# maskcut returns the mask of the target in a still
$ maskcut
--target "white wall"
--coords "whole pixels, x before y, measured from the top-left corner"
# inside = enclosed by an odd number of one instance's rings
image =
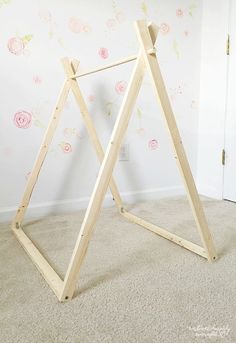
[[[229,19],[229,0],[203,0],[202,31],[202,50],[201,61],[202,59],[200,90],[199,134],[198,164],[197,173],[197,182],[200,193],[210,197],[222,199],[223,187],[223,167],[221,161],[221,154],[224,147],[224,132],[225,120],[226,98],[227,76],[227,66],[226,43],[228,31]]]
[[[0,141],[0,208],[1,220],[7,220],[11,218],[19,202],[41,141],[64,78],[60,58],[65,56],[80,58],[82,70],[137,53],[138,47],[132,23],[135,19],[145,19],[152,20],[161,26],[157,44],[159,61],[190,162],[194,174],[196,174],[197,158],[197,143],[201,24],[201,1],[178,0],[158,1],[113,1],[109,0],[80,2],[73,0],[65,2],[45,1],[16,0],[1,2],[0,15],[1,36],[0,43],[1,64]],[[42,215],[55,210],[73,210],[86,205],[99,169],[98,161],[91,147],[74,100],[70,95],[59,126],[32,197],[30,215]],[[182,183],[178,173],[165,127],[151,89],[149,79],[146,78],[126,136],[126,141],[130,147],[130,161],[117,163],[115,174],[119,187],[126,201],[176,194],[182,190]],[[81,87],[104,147],[111,132],[123,94],[118,94],[114,86],[120,81],[128,82],[133,65],[126,65],[81,80]],[[99,54],[100,48],[106,48],[108,52],[107,56]]]

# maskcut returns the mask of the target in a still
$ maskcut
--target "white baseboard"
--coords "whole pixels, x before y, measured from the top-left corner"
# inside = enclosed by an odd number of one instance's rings
[[[218,200],[222,200],[223,199],[221,190],[216,189],[208,186],[197,185],[198,190],[199,194],[210,198]]]
[[[58,201],[46,202],[34,204],[30,204],[27,210],[27,218],[45,217],[51,214],[74,212],[83,209],[87,207],[89,201],[89,197],[82,197],[84,198],[62,200]],[[143,201],[159,199],[167,197],[175,196],[184,194],[184,188],[181,186],[175,186],[171,187],[167,187],[154,189],[141,190],[128,192],[122,192],[121,196],[124,203],[133,203]],[[13,218],[16,212],[17,207],[6,207],[0,208],[0,222],[10,222]],[[113,205],[114,203],[110,194],[106,194],[103,206],[107,207]]]

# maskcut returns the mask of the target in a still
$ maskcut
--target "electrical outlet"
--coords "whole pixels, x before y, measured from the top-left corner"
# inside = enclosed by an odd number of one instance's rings
[[[125,144],[122,144],[120,149],[119,156],[119,161],[129,161],[129,144],[127,143],[123,143]]]

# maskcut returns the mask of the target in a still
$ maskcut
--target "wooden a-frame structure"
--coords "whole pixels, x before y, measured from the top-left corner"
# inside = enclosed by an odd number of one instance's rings
[[[12,228],[15,235],[60,301],[66,301],[71,299],[74,293],[81,265],[85,256],[95,223],[98,217],[107,188],[110,187],[115,203],[119,210],[120,214],[129,220],[211,261],[216,259],[216,252],[190,168],[176,123],[157,60],[155,45],[158,28],[153,23],[149,24],[145,21],[135,21],[135,28],[140,47],[138,54],[108,65],[94,69],[90,71],[76,74],[79,64],[77,60],[69,61],[68,57],[61,60],[66,74],[66,78],[37,157],[33,168],[28,180],[21,204],[13,221]],[[85,125],[92,143],[101,163],[100,169],[80,231],[73,252],[64,280],[61,279],[22,229],[22,222],[41,168],[47,153],[59,120],[61,112],[65,104],[70,88],[73,93],[78,104]],[[175,156],[186,190],[202,243],[203,247],[182,238],[162,228],[148,222],[125,210],[123,206],[121,197],[112,176],[113,169],[116,162],[121,144],[132,113],[133,108],[141,86],[145,70],[149,73],[157,99],[161,106],[173,146]],[[135,60],[135,65],[115,124],[105,154],[104,153],[77,81],[77,78]]]

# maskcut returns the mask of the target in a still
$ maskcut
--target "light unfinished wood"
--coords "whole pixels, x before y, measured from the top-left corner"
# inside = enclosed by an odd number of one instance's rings
[[[189,241],[170,232],[165,229],[162,228],[144,220],[141,218],[129,212],[123,210],[122,214],[125,218],[132,222],[137,224],[157,234],[162,237],[175,243],[207,259],[207,255],[205,249],[198,245]]]
[[[18,240],[24,249],[31,259],[34,264],[40,272],[50,286],[53,291],[58,298],[60,297],[61,290],[63,285],[63,281],[61,279],[48,262],[35,245],[28,237],[21,228],[17,229],[14,228],[13,231]]]
[[[156,58],[156,51],[154,46],[159,28],[153,24],[148,24],[144,21],[138,21],[136,25],[136,31],[141,47],[139,54],[135,57],[136,61],[132,75],[117,118],[105,155],[81,92],[76,80],[76,71],[79,65],[77,60],[70,62],[67,58],[62,60],[67,79],[64,85],[55,110],[51,119],[33,169],[27,184],[21,205],[12,224],[13,231],[24,248],[60,301],[65,301],[72,298],[76,285],[81,265],[85,256],[105,194],[109,186],[117,206],[124,217],[189,250],[210,260],[214,259],[216,256],[213,244],[200,201],[182,144],[174,117]],[[100,169],[88,207],[74,249],[64,280],[60,278],[37,248],[20,227],[41,167],[45,158],[59,119],[61,111],[64,105],[70,89],[71,89],[79,106],[89,136],[101,163]],[[157,98],[160,102],[170,135],[171,139],[193,212],[204,247],[203,248],[142,219],[126,211],[123,207],[121,198],[116,185],[112,177],[113,168],[117,159],[122,140],[126,131],[134,105],[142,83],[145,69],[149,71]],[[103,70],[103,68],[96,68],[96,71]],[[127,62],[130,57],[123,60]]]
[[[171,139],[177,162],[185,187],[192,210],[202,242],[207,253],[208,260],[211,261],[217,258],[215,249],[202,206],[199,197],[191,171],[185,152],[174,115],[171,106],[165,86],[159,66],[156,56],[148,54],[147,52],[154,48],[152,40],[148,29],[146,25],[145,21],[136,21],[135,25],[137,36],[143,52],[143,56],[145,60],[146,66],[151,78],[156,97],[160,103]]]
[[[82,95],[82,93],[75,78],[71,78],[69,81],[71,89],[73,93],[81,112],[84,123],[88,132],[89,137],[98,157],[100,162],[102,162],[104,157],[104,152],[96,131],[94,126],[86,104]],[[74,60],[71,64],[68,58],[65,58],[61,60],[67,77],[70,78],[75,71],[78,68],[79,62]],[[119,210],[119,212],[122,207],[122,201],[117,187],[113,178],[112,177],[109,186],[115,202]]]
[[[93,69],[85,72],[82,72],[78,74],[73,73],[70,77],[71,78],[79,78],[83,76],[85,76],[101,71],[117,66],[133,61],[137,59],[137,55],[134,55],[126,58],[112,63],[99,67]]]
[[[72,298],[78,277],[80,268],[88,247],[89,241],[91,237],[95,223],[99,214],[100,208],[106,192],[118,154],[120,146],[126,130],[132,111],[134,105],[141,86],[144,74],[143,59],[140,53],[137,60],[125,95],[108,145],[103,162],[100,169],[95,185],[81,228],[72,256],[64,281],[63,289],[60,300],[64,301]]]
[[[112,173],[117,157],[121,143],[128,125],[132,110],[141,86],[144,74],[143,62],[141,53],[139,53],[130,82],[121,106],[108,146],[105,156],[103,160],[95,186],[80,231],[72,256],[64,281],[63,290],[61,296],[60,301],[64,301],[72,298],[77,280],[79,275],[79,271],[88,247],[89,241],[93,231],[94,225],[97,219]],[[155,26],[152,31],[152,40],[155,42],[157,31]]]
[[[20,207],[18,209],[15,217],[12,223],[12,228],[19,228],[24,218],[25,212],[27,208],[34,188],[40,171],[46,156],[55,131],[57,127],[60,117],[61,112],[64,106],[69,93],[70,87],[69,81],[65,81],[58,99],[56,106],[54,110],[44,137],[36,159],[35,163],[29,176],[21,203]]]

